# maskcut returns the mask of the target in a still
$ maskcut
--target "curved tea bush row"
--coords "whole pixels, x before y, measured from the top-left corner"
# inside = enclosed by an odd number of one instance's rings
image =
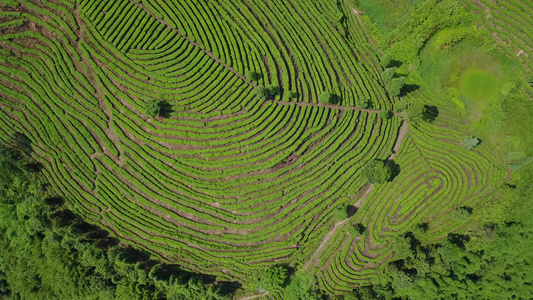
[[[422,223],[428,223],[428,229],[421,238],[424,242],[439,240],[462,225],[450,217],[453,210],[460,206],[475,207],[477,203],[490,196],[505,173],[504,169],[492,160],[495,155],[487,145],[481,145],[473,151],[462,150],[459,142],[467,133],[453,127],[459,122],[453,109],[444,102],[439,107],[439,116],[433,124],[426,124],[422,127],[409,125],[409,132],[402,145],[395,162],[401,170],[396,178],[391,182],[381,186],[376,186],[369,198],[374,200],[365,202],[353,219],[350,224],[363,223],[367,231],[358,239],[347,235],[338,246],[332,245],[328,253],[322,257],[322,266],[319,273],[323,287],[332,293],[346,291],[361,283],[378,281],[379,271],[373,269],[379,268],[386,260],[394,255],[394,235],[398,232],[405,232]],[[409,96],[425,102],[424,96],[416,91]]]
[[[533,70],[533,31],[530,20],[533,18],[533,4],[529,1],[514,0],[493,2],[494,1],[482,0],[478,2],[463,1],[466,5],[480,16],[480,21],[484,23],[493,34],[499,41],[504,50],[511,56],[518,56],[528,70]]]
[[[336,209],[354,203],[365,183],[360,170],[369,159],[387,160],[392,153],[402,120],[397,116],[384,120],[375,113],[392,107],[392,98],[386,93],[380,76],[379,51],[366,41],[364,31],[346,3],[294,1],[273,0],[267,4],[248,1],[195,2],[146,0],[142,1],[110,1],[92,0],[33,3],[23,0],[21,12],[7,9],[0,16],[7,21],[0,26],[0,117],[1,139],[8,143],[20,143],[31,151],[34,158],[43,164],[48,181],[67,198],[68,206],[157,257],[178,262],[185,269],[214,275],[221,280],[247,280],[256,272],[276,264],[306,263],[336,220]],[[368,229],[360,238],[339,230],[325,252],[319,255],[318,275],[324,288],[330,291],[348,290],[361,283],[374,281],[383,262],[395,255],[390,238],[421,220],[431,221],[426,240],[438,239],[455,227],[444,215],[459,205],[473,204],[490,193],[491,181],[499,171],[487,158],[492,154],[482,146],[464,154],[456,142],[464,134],[449,126],[455,122],[453,112],[443,109],[434,125],[426,130],[411,129],[396,159],[401,171],[393,182],[376,188],[347,226],[363,223]],[[254,88],[269,85],[279,87],[279,94],[262,101],[255,96]],[[163,103],[161,116],[149,117],[144,106],[152,99]],[[337,95],[337,107],[318,103],[318,96],[326,90]],[[369,112],[353,108],[361,100],[368,100],[374,110]],[[256,72],[253,81],[245,75],[250,71]]]

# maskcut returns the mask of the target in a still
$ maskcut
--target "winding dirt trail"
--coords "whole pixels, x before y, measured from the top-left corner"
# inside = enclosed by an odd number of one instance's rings
[[[344,106],[332,104],[319,103],[297,102],[271,101],[274,103],[279,105],[290,106],[288,105],[304,106],[308,106],[323,107],[331,109],[335,109],[343,111],[355,110],[356,111],[361,111],[369,113],[379,113],[383,111],[384,110],[365,109],[363,108]],[[394,116],[401,117],[401,113],[393,113]]]
[[[301,270],[305,272],[309,270],[310,268],[317,267],[320,260],[320,255],[324,250],[332,241],[338,229],[350,221],[350,218],[344,219],[346,220],[336,222],[332,229],[323,237],[321,242],[308,261],[303,265]],[[393,152],[387,160],[390,161],[396,157],[399,150],[403,141],[407,135],[409,128],[409,124],[405,119],[400,127],[397,138],[393,147]],[[372,183],[365,192],[354,204],[355,207],[360,208],[372,192],[375,186]]]

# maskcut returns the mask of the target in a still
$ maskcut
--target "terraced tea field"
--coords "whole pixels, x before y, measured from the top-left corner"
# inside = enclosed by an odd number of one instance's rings
[[[379,117],[379,112],[391,110],[398,98],[387,93],[382,78],[381,51],[371,42],[360,18],[349,1],[255,1],[69,0],[37,1],[17,0],[18,6],[6,0],[0,14],[0,137],[4,142],[22,144],[31,149],[32,156],[44,166],[43,171],[56,193],[64,195],[68,206],[93,222],[102,224],[120,238],[164,260],[179,263],[184,269],[217,276],[217,280],[247,282],[257,272],[273,265],[298,263],[317,274],[322,288],[334,294],[377,280],[381,266],[395,255],[392,248],[395,235],[421,222],[430,224],[423,241],[437,241],[461,226],[448,217],[459,206],[473,207],[487,199],[505,177],[504,155],[483,143],[472,151],[464,151],[459,143],[468,134],[452,105],[439,99],[429,99],[416,89],[401,97],[439,107],[439,113],[434,123],[421,126],[408,123],[400,113],[388,119]],[[370,159],[393,160],[400,171],[392,181],[382,185],[369,185],[362,177],[362,168]],[[164,103],[162,115],[152,118],[146,115],[144,105],[154,99]],[[262,86],[279,88],[276,95],[263,100],[256,97],[255,90]],[[334,212],[349,205],[357,207],[350,219],[338,220]],[[353,236],[345,229],[360,222],[368,229],[362,236]],[[325,90],[337,95],[337,103],[323,104],[318,98]],[[369,107],[357,107],[362,100],[370,102]],[[524,55],[524,64],[532,63]]]

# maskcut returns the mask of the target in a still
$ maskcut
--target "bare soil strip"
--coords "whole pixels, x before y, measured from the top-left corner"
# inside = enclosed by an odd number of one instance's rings
[[[312,255],[310,259],[302,266],[302,271],[307,271],[309,268],[318,266],[320,255],[326,247],[330,244],[338,229],[350,221],[350,217],[342,221],[336,222],[332,229],[324,236],[319,246]],[[409,123],[405,120],[399,129],[399,133],[393,148],[393,152],[388,159],[389,161],[395,158],[400,148],[402,143],[408,133],[408,129]],[[357,200],[354,206],[361,207],[362,205],[372,192],[374,188],[374,185],[370,185],[361,198]]]

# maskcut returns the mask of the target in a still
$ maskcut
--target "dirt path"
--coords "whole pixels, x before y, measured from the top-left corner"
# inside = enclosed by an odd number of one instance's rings
[[[404,120],[398,132],[398,135],[395,143],[393,147],[393,150],[391,156],[387,159],[390,161],[396,158],[397,154],[400,149],[401,145],[407,134],[409,130],[409,124],[408,122]]]
[[[337,109],[343,111],[355,110],[356,111],[361,111],[369,113],[379,113],[383,111],[384,110],[363,109],[364,108],[353,107],[343,106],[331,104],[318,103],[298,102],[271,101],[275,104],[289,106],[287,105],[306,106],[310,106],[323,107],[333,109]],[[392,114],[395,116],[401,117],[401,114],[397,113]]]
[[[317,267],[320,260],[320,255],[324,250],[332,241],[338,229],[350,221],[350,218],[344,219],[346,220],[336,222],[332,229],[324,236],[320,244],[311,257],[302,267],[302,271],[307,271],[313,267]],[[389,156],[388,161],[392,160],[396,157],[399,150],[403,141],[407,135],[408,131],[409,123],[404,120],[401,126],[395,143],[393,147],[393,153]],[[374,185],[370,185],[366,191],[354,204],[355,207],[360,208],[372,192],[374,188]]]
[[[346,220],[336,222],[332,229],[324,236],[319,246],[315,251],[308,262],[305,263],[302,267],[302,271],[307,271],[309,268],[318,266],[320,255],[323,252],[324,248],[330,244],[338,229],[339,228],[349,222],[350,218],[344,219]],[[361,204],[366,200],[373,190],[373,184],[367,190],[363,196],[355,203],[355,206],[360,207]]]

